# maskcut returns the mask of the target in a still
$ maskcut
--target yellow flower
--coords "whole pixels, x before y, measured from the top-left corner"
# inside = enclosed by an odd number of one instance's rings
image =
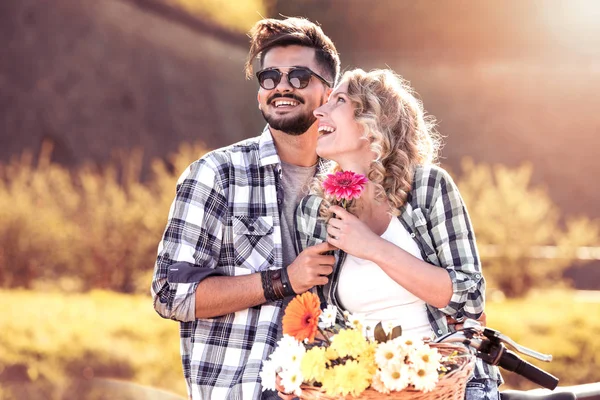
[[[366,367],[357,361],[351,360],[342,365],[339,365],[334,368],[336,370],[335,377],[335,385],[338,391],[338,394],[345,395],[350,394],[356,397],[360,395],[371,383],[371,375]]]
[[[326,356],[326,349],[322,347],[313,347],[312,349],[308,350],[302,359],[301,364],[301,371],[303,376],[308,380],[315,380],[321,382],[325,374],[326,366],[328,360]]]
[[[378,368],[377,364],[375,360],[375,354],[378,344],[377,342],[368,342],[366,350],[361,353],[358,357],[358,361],[368,369],[370,374],[373,375],[377,372]]]
[[[326,393],[327,395],[331,396],[335,396],[340,395],[336,383],[336,372],[337,368],[329,368],[325,371],[322,382],[322,388]]]
[[[340,357],[336,350],[331,347],[327,347],[326,350],[326,354],[325,354],[328,360],[334,360]]]
[[[364,352],[367,351],[368,343],[366,339],[360,331],[353,329],[342,329],[340,332],[332,337],[332,342],[331,347],[337,352],[340,357],[350,356],[357,357]]]

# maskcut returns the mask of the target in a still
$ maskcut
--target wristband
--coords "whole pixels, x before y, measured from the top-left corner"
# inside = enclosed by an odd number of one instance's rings
[[[283,288],[283,293],[284,297],[295,296],[296,294],[292,287],[289,277],[287,269],[287,267],[285,267],[281,269],[281,280]]]
[[[275,294],[277,300],[278,299],[282,299],[285,297],[284,294],[284,286],[283,288],[281,269],[279,270],[272,270],[270,276],[274,294]]]
[[[274,293],[269,270],[265,270],[260,272],[263,291],[264,296],[267,302],[270,302],[276,300],[275,295]]]
[[[270,302],[283,299],[284,295],[284,290],[283,285],[281,279],[281,274],[280,270],[266,270],[260,272],[261,276],[261,281],[263,289],[263,293],[265,298],[267,302]]]

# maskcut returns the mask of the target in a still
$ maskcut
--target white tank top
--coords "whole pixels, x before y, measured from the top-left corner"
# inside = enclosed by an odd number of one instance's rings
[[[357,258],[348,254],[339,277],[337,293],[342,306],[352,314],[356,314],[363,319],[366,333],[370,338],[376,324],[381,321],[384,328],[387,332],[388,327],[401,326],[404,334],[432,337],[433,332],[427,316],[426,303],[408,291],[391,278],[376,264],[370,261]],[[397,218],[393,217],[387,229],[381,237],[422,260],[419,248],[417,244]]]

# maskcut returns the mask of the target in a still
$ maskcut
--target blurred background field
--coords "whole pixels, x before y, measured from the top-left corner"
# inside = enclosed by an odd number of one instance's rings
[[[429,112],[437,117],[446,144],[441,162],[455,178],[472,216],[488,283],[488,323],[524,345],[555,356],[553,363],[542,365],[567,385],[600,381],[599,365],[600,265],[600,164],[594,152],[600,148],[600,96],[600,27],[600,5],[593,0],[472,2],[324,0],[287,1],[151,0],[54,1],[26,0],[0,3],[0,299],[5,306],[0,315],[0,399],[172,399],[186,395],[179,358],[177,323],[161,319],[152,309],[149,288],[155,256],[179,174],[206,151],[258,134],[264,124],[255,106],[256,82],[244,80],[242,69],[247,50],[245,33],[260,16],[294,15],[320,22],[339,48],[344,68],[389,66],[412,82]],[[511,375],[506,376],[509,387],[533,387]]]
[[[164,321],[155,316],[147,295],[125,295],[112,292],[95,290],[89,293],[37,292],[22,290],[0,290],[0,300],[8,310],[0,321],[0,347],[2,351],[0,361],[3,383],[0,389],[0,398],[11,399],[131,398],[124,392],[114,393],[107,382],[127,382],[154,388],[153,395],[140,396],[142,392],[133,385],[119,386],[133,392],[139,398],[153,398],[170,400],[171,396],[185,396],[185,385],[181,377],[177,324]],[[561,385],[569,385],[600,380],[596,366],[600,364],[600,345],[595,338],[600,329],[600,320],[589,317],[600,315],[600,299],[587,299],[573,291],[561,290],[543,290],[530,293],[527,297],[502,301],[493,300],[488,303],[488,324],[506,334],[523,345],[555,356],[552,363],[532,362],[561,378]],[[504,373],[507,385],[513,388],[534,388],[531,384],[510,373]],[[80,397],[83,389],[89,393],[89,397]]]

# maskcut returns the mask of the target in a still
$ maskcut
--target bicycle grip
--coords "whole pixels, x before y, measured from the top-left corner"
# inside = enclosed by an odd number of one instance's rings
[[[526,361],[522,359],[514,353],[512,351],[504,349],[499,361],[498,365],[506,370],[511,371],[545,388],[552,390],[556,388],[559,380],[554,376]]]

